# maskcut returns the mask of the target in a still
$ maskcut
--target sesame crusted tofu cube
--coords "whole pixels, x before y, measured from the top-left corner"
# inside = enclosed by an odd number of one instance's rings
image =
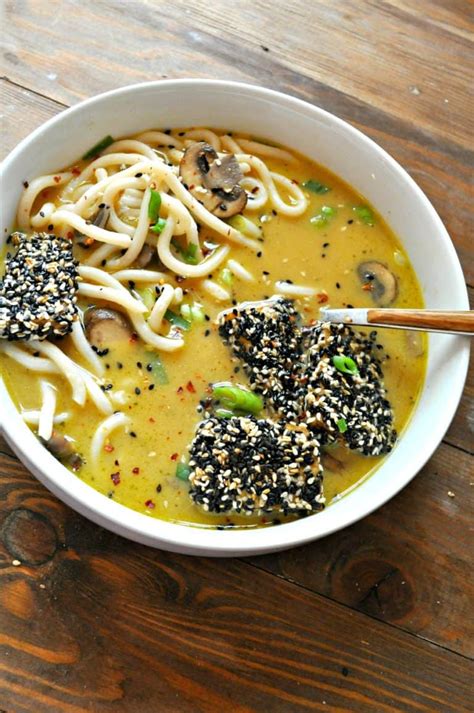
[[[73,323],[77,318],[77,263],[73,256],[71,241],[48,233],[36,233],[29,237],[21,233],[13,233],[7,241],[18,249],[14,255],[7,255],[5,273],[0,282],[0,339],[15,340],[45,339],[51,336],[64,336],[72,330]]]
[[[199,424],[193,441],[190,447],[190,497],[206,511],[219,513],[232,511],[248,515],[268,512],[291,513],[306,513],[318,511],[323,507],[322,473],[318,441],[305,426],[249,417],[233,417],[229,419],[210,417]],[[212,474],[208,479],[201,476],[212,464]],[[295,450],[298,455],[300,463],[295,463]]]

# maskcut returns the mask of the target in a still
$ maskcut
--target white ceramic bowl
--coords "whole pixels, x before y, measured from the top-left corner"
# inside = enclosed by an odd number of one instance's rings
[[[105,135],[123,136],[151,128],[202,125],[246,132],[288,145],[329,168],[369,199],[400,238],[419,277],[427,307],[435,309],[469,309],[462,271],[451,240],[430,202],[406,172],[379,146],[348,124],[321,109],[291,97],[256,86],[230,82],[192,79],[145,83],[105,93],[66,110],[37,129],[17,146],[3,164],[1,178],[1,240],[12,224],[23,181],[69,165]],[[289,524],[252,531],[215,531],[172,524],[137,513],[101,495],[57,462],[42,446],[20,418],[4,386],[0,382],[0,412],[2,432],[14,451],[39,480],[63,501],[93,521],[121,535],[152,546],[185,553],[219,556],[254,554],[283,549],[325,536],[362,518],[392,497],[414,477],[439,444],[453,417],[461,395],[468,365],[469,343],[464,337],[431,336],[426,383],[414,417],[393,452],[375,474],[349,495],[320,513]]]

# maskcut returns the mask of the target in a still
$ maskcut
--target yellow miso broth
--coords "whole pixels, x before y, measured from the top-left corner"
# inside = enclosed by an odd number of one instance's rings
[[[314,289],[312,295],[295,297],[295,305],[307,325],[318,319],[320,307],[374,307],[373,293],[361,283],[358,266],[371,260],[382,264],[396,277],[397,293],[390,306],[420,308],[424,304],[416,275],[398,239],[372,206],[347,184],[321,166],[296,153],[287,158],[284,147],[262,146],[248,137],[233,136],[221,141],[222,131],[180,130],[168,132],[165,146],[148,132],[137,138],[153,149],[158,159],[171,166],[178,166],[180,150],[194,141],[217,141],[219,152],[235,152],[247,171],[243,182],[250,197],[242,214],[253,223],[258,250],[228,241],[210,225],[198,219],[200,244],[212,257],[217,245],[230,245],[230,251],[217,268],[200,277],[182,276],[163,265],[156,254],[144,269],[163,273],[157,284],[160,289],[164,283],[183,290],[183,301],[171,308],[176,314],[190,316],[184,305],[199,305],[200,319],[190,321],[190,328],[181,334],[185,346],[172,352],[156,350],[131,329],[131,338],[99,351],[105,374],[97,381],[105,395],[114,395],[113,409],[124,413],[130,421],[107,435],[97,459],[90,457],[91,441],[105,416],[89,398],[83,407],[71,400],[71,387],[60,373],[40,375],[21,365],[4,351],[0,351],[0,372],[20,412],[40,409],[42,401],[41,378],[56,388],[56,414],[67,413],[66,420],[54,428],[72,439],[84,462],[76,475],[104,495],[150,517],[207,527],[256,527],[289,519],[279,512],[239,515],[231,511],[219,514],[206,512],[189,498],[189,484],[176,477],[176,466],[186,455],[201,416],[197,409],[216,381],[249,386],[245,373],[217,332],[216,317],[223,309],[242,302],[263,300],[277,293],[280,282]],[[403,331],[378,329],[377,334],[387,395],[394,411],[394,426],[400,435],[408,423],[423,384],[427,345],[421,340],[416,343]],[[87,247],[78,245],[76,227],[54,220],[54,212],[73,202],[106,177],[128,169],[128,165],[104,164],[68,193],[66,184],[48,186],[37,194],[28,215],[30,223],[23,232],[34,232],[30,220],[48,203],[55,207],[43,231],[72,237],[76,257],[82,265],[103,245],[97,240]],[[323,450],[325,506],[350,490],[374,471],[386,456],[366,457],[340,444]],[[244,156],[258,154],[271,174],[286,177],[305,194],[306,206],[300,216],[286,215],[269,200],[255,211],[250,198],[261,176]],[[140,204],[145,190],[131,187],[124,202],[122,191],[114,195],[114,208],[123,223],[135,230],[140,220]],[[69,336],[51,339],[72,361],[90,371],[90,365]],[[155,283],[131,279],[122,282],[133,298],[142,299],[148,289],[148,299]],[[85,311],[91,304],[117,309],[115,302],[78,295],[78,306]],[[282,201],[291,207],[294,199],[283,181],[273,181]],[[74,181],[97,157],[80,161],[69,170]],[[253,279],[243,279],[229,269],[228,260],[235,260]],[[176,233],[174,256],[180,260],[184,255],[179,227]],[[228,294],[228,299],[209,293],[209,282]],[[113,275],[106,255],[96,267]],[[149,230],[146,241],[153,246],[162,236]],[[164,319],[160,333],[164,335],[171,325]],[[165,222],[169,217],[162,201],[161,214]],[[114,156],[112,144],[104,155]],[[164,195],[176,195],[168,186]],[[157,352],[162,366],[155,367]],[[156,179],[157,191],[164,186]],[[233,217],[228,224],[240,225]],[[119,259],[125,248],[117,248]],[[137,269],[134,261],[127,269]]]

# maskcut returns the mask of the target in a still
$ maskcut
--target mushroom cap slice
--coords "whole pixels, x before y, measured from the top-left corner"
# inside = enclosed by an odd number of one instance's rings
[[[240,167],[236,158],[233,154],[228,154],[220,158],[212,146],[204,142],[196,142],[187,148],[180,163],[179,172],[184,184],[197,200],[203,204],[205,208],[218,217],[227,218],[240,212],[244,209],[247,202],[247,196],[245,191],[239,184],[243,177]]]
[[[398,292],[398,284],[395,275],[382,263],[378,261],[370,261],[359,264],[357,271],[360,281],[364,284],[371,284],[370,292],[373,300],[379,307],[385,307],[391,304],[396,299]]]
[[[119,312],[109,308],[91,307],[86,310],[84,317],[84,323],[86,336],[90,344],[98,348],[114,345],[129,340],[132,333],[131,327],[125,317]]]

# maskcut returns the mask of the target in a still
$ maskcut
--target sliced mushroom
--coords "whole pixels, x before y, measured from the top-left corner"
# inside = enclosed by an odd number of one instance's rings
[[[145,243],[142,249],[136,259],[134,263],[135,267],[141,269],[146,267],[151,261],[156,252],[156,251],[153,247],[146,243]]]
[[[89,343],[97,348],[101,348],[121,343],[130,339],[132,333],[130,325],[124,316],[120,312],[107,308],[91,307],[84,313],[84,323],[86,335]]]
[[[369,290],[373,300],[378,306],[385,307],[392,303],[397,296],[398,290],[397,279],[389,269],[383,264],[377,261],[362,262],[357,269],[358,276],[365,288]]]
[[[187,148],[180,163],[180,175],[188,190],[212,213],[218,217],[227,218],[240,212],[246,207],[247,197],[245,190],[239,185],[243,177],[237,158],[231,153],[220,158],[212,146],[204,142],[197,142]]]
[[[82,466],[83,460],[79,453],[74,449],[74,440],[58,432],[53,430],[51,437],[46,441],[43,442],[46,448],[60,461],[69,466],[76,471]]]
[[[103,204],[102,203],[95,217],[90,223],[96,227],[105,228],[110,214],[110,206]],[[76,243],[86,249],[95,243],[94,239],[85,235],[79,231],[75,230]]]

